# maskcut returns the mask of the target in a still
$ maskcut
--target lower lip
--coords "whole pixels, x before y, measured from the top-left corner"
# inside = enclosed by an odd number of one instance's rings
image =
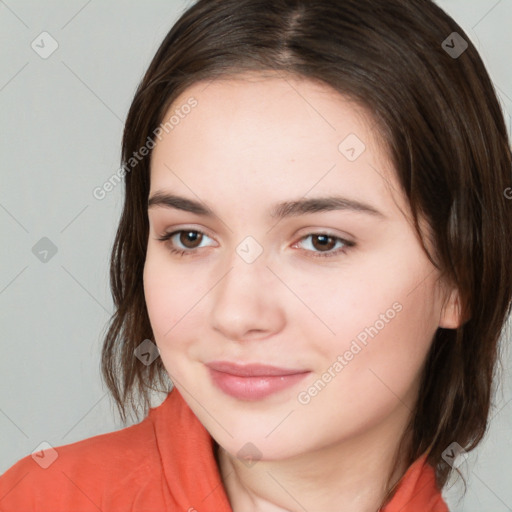
[[[260,376],[242,377],[214,370],[209,368],[210,374],[214,384],[225,393],[238,399],[245,400],[259,400],[290,387],[302,380],[309,372],[288,375],[276,376]]]

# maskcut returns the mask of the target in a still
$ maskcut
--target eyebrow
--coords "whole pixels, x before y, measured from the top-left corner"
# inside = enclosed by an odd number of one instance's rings
[[[279,219],[313,213],[340,210],[350,211],[367,214],[384,219],[386,216],[374,207],[360,201],[339,196],[329,196],[325,197],[308,198],[282,202],[274,205],[270,211],[270,217]],[[190,212],[201,216],[210,217],[216,216],[213,210],[201,202],[160,191],[156,191],[148,201],[148,209],[159,206],[160,207],[171,208]]]

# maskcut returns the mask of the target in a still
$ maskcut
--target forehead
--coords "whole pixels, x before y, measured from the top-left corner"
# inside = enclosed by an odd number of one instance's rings
[[[326,84],[291,75],[276,76],[275,72],[260,73],[253,72],[240,75],[195,83],[175,99],[165,117],[169,118],[172,114],[193,97],[198,103],[192,114],[196,121],[195,129],[203,127],[208,129],[215,124],[225,135],[236,134],[236,140],[242,141],[244,136],[249,136],[256,142],[260,140],[268,144],[275,139],[275,132],[285,128],[280,134],[279,143],[283,144],[286,140],[310,140],[321,149],[326,150],[328,145],[336,147],[342,134],[352,133],[372,144],[379,141],[378,133],[373,129],[375,122],[364,107],[346,96],[341,94]],[[300,152],[301,146],[294,143],[293,147],[296,152]],[[318,145],[321,140],[324,144]]]
[[[280,77],[252,74],[195,83],[176,98],[164,117],[163,123],[173,116],[178,123],[157,143],[152,155],[151,184],[152,191],[169,186],[183,188],[184,183],[178,183],[177,176],[183,176],[194,190],[205,190],[205,182],[216,188],[237,188],[243,191],[268,192],[286,187],[290,195],[302,196],[315,187],[314,192],[325,192],[341,185],[344,192],[351,191],[353,197],[367,198],[368,194],[379,201],[393,189],[399,189],[374,121],[365,109],[325,84],[292,76]],[[197,104],[193,109],[182,108],[192,100]]]

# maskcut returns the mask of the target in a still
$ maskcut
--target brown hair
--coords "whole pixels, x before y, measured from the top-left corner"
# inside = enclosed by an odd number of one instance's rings
[[[451,469],[440,455],[454,441],[469,451],[479,443],[487,428],[500,336],[511,307],[512,285],[509,244],[512,239],[511,206],[503,191],[510,186],[512,165],[506,127],[495,91],[478,52],[462,29],[443,10],[428,0],[199,0],[180,17],[160,46],[138,88],[126,120],[122,158],[124,164],[146,143],[177,96],[195,82],[235,76],[246,71],[277,71],[324,83],[366,108],[374,119],[410,205],[420,237],[418,218],[426,219],[435,253],[428,256],[445,278],[459,290],[464,321],[458,329],[437,329],[424,369],[418,400],[408,428],[408,444],[400,449],[409,464],[425,452],[436,471],[438,487],[443,488]],[[102,355],[102,373],[124,420],[129,403],[134,412],[141,404],[145,415],[150,405],[150,391],[157,383],[165,388],[168,378],[160,358],[147,367],[134,356],[134,350],[144,339],[153,337],[145,303],[142,278],[148,235],[147,204],[150,180],[150,157],[139,162],[124,178],[127,192],[111,258],[111,285],[116,310],[106,334]],[[452,32],[457,32],[469,46],[459,57],[449,53],[445,39],[454,47]]]

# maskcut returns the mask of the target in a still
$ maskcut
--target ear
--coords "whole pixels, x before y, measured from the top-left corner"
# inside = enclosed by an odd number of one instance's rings
[[[458,290],[454,288],[448,292],[440,314],[439,323],[439,327],[450,329],[456,329],[463,323],[462,318],[460,298]]]

